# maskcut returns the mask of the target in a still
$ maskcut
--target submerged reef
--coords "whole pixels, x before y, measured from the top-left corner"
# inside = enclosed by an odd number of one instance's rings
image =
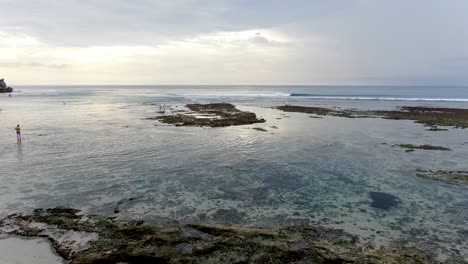
[[[297,112],[327,116],[336,116],[350,118],[364,118],[379,117],[387,119],[402,120],[413,120],[416,122],[432,127],[431,131],[440,131],[443,129],[436,129],[436,126],[449,126],[457,128],[468,128],[468,109],[448,108],[422,107],[402,107],[398,110],[388,111],[366,111],[350,109],[349,110],[333,109],[318,107],[283,105],[275,108],[287,112]]]
[[[36,209],[29,215],[11,215],[0,221],[0,234],[6,234],[33,237],[44,237],[50,240],[57,253],[72,264],[97,263],[221,263],[384,263],[392,264],[403,263],[433,263],[425,254],[415,248],[375,248],[368,246],[359,246],[357,237],[339,230],[307,225],[295,226],[287,226],[275,229],[264,229],[251,227],[183,224],[174,223],[168,226],[147,225],[140,221],[117,221],[110,217],[94,215],[81,215],[78,210],[70,208],[55,208],[51,209]]]
[[[417,172],[416,176],[420,177],[421,178],[432,180],[442,181],[447,183],[468,185],[468,171],[447,171],[439,170],[435,171],[429,170],[424,170],[418,169]]]
[[[371,206],[377,209],[388,210],[399,205],[401,203],[398,197],[395,196],[387,193],[381,192],[371,192],[370,195],[372,202]]]
[[[257,118],[256,114],[251,112],[242,111],[238,109],[233,105],[228,103],[212,103],[210,104],[187,104],[186,107],[191,111],[177,111],[176,114],[172,113],[169,115],[162,115],[150,118],[152,120],[158,120],[163,123],[170,124],[177,126],[196,126],[221,127],[262,123],[266,120]]]

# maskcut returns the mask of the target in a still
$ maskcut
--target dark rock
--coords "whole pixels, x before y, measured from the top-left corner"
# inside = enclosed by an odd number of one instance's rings
[[[167,115],[157,116],[149,119],[158,120],[163,123],[172,124],[176,126],[198,126],[221,127],[259,123],[265,122],[265,120],[257,117],[255,113],[240,111],[234,105],[226,103],[215,103],[211,104],[189,104],[185,106],[193,112],[187,113],[180,113],[173,115]]]
[[[394,145],[394,147],[397,146],[401,148],[407,149],[406,152],[414,151],[414,149],[431,150],[437,150],[446,151],[450,151],[450,149],[445,147],[440,146],[436,146],[428,145],[427,144],[421,145],[405,144],[400,144],[398,145]]]
[[[187,243],[184,243],[176,245],[176,249],[183,255],[191,255],[193,251],[193,246],[191,244]]]
[[[362,247],[358,245],[357,238],[342,231],[316,226],[288,226],[275,229],[267,229],[237,226],[184,225],[180,224],[179,228],[159,226],[141,225],[137,226],[127,222],[121,222],[105,217],[95,215],[81,216],[73,214],[78,211],[50,209],[46,210],[36,210],[34,214],[24,216],[14,215],[0,223],[1,228],[6,221],[9,225],[13,223],[19,227],[12,235],[26,235],[36,236],[48,225],[54,225],[54,229],[61,233],[65,233],[71,230],[77,230],[83,233],[89,232],[98,233],[87,248],[72,250],[65,245],[72,242],[45,235],[51,242],[55,250],[69,262],[73,264],[104,263],[263,263],[396,263],[413,263],[426,264],[431,263],[427,256],[417,249],[400,247],[396,249]],[[32,230],[30,222],[47,224]],[[23,231],[31,228],[29,233]]]
[[[67,215],[73,217],[77,217],[79,216],[75,215],[81,211],[73,208],[63,207],[54,207],[56,208],[51,208],[44,211],[49,214],[62,215]]]
[[[388,111],[365,111],[353,109],[345,110],[341,110],[318,107],[301,106],[284,105],[275,108],[287,112],[296,112],[314,114],[321,116],[335,116],[349,118],[374,118],[379,117],[387,119],[400,120],[413,120],[416,122],[432,127],[431,131],[442,131],[442,129],[434,128],[437,126],[449,126],[459,128],[464,128],[468,127],[468,109],[450,108],[420,107],[408,107],[410,106],[401,107],[400,110]]]
[[[453,184],[468,184],[468,171],[444,171],[440,170],[436,171],[430,171],[432,170],[427,171],[418,169],[417,172],[416,176],[421,178],[440,181]]]
[[[9,93],[13,92],[13,88],[7,86],[7,85],[4,80],[5,79],[0,79],[0,93]]]

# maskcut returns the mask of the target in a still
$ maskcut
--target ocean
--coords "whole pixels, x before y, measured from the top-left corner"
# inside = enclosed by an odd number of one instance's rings
[[[468,259],[468,187],[424,179],[415,176],[418,169],[468,171],[468,130],[451,128],[447,131],[434,132],[413,121],[372,118],[353,119],[337,117],[311,118],[305,113],[287,113],[271,108],[283,104],[342,108],[391,110],[403,106],[423,106],[468,108],[468,87],[304,86],[18,86],[10,99],[5,93],[0,96],[0,217],[19,212],[29,212],[35,208],[70,206],[91,213],[114,215],[121,219],[142,219],[148,222],[162,222],[174,219],[187,222],[260,226],[269,227],[294,224],[314,224],[340,229],[359,236],[363,243],[371,243],[377,246],[395,244],[416,246],[438,257],[458,254]],[[175,127],[146,119],[154,116],[162,104],[178,109],[193,102],[227,102],[235,104],[239,109],[253,112],[266,119],[266,123],[221,128]],[[407,153],[395,144],[427,144],[449,147],[451,151],[418,151]],[[390,207],[376,205],[372,195],[382,193],[392,196],[399,202]],[[17,123],[23,128],[23,140],[18,144],[14,129]],[[253,127],[265,128],[266,132],[258,131]],[[121,213],[113,213],[118,204]]]

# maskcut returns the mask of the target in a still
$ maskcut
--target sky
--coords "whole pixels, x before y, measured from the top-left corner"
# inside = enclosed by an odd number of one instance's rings
[[[468,1],[463,0],[268,0],[55,0],[0,0],[0,78],[5,78],[9,85],[86,84],[174,84],[199,84],[317,85],[468,85]]]

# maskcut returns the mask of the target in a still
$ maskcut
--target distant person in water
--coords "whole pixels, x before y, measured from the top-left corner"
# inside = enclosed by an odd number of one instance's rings
[[[20,141],[21,141],[21,129],[19,123],[16,128],[15,128],[17,136],[17,140]]]

